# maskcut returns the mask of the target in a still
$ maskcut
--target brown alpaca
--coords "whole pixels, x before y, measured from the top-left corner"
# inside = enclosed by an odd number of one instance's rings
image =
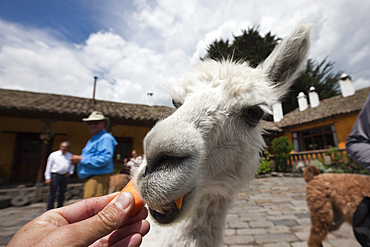
[[[311,215],[311,229],[308,244],[309,247],[323,247],[322,242],[326,237],[328,233],[337,230],[344,221],[352,225],[352,221],[353,215],[362,199],[366,196],[370,196],[370,176],[350,174],[338,174],[330,173],[320,174],[320,172],[315,166],[308,166],[305,170],[303,174],[306,183],[306,199]]]
[[[114,175],[111,175],[110,178],[109,188],[108,193],[112,193],[117,191],[121,191],[129,181],[130,179],[129,175],[127,174],[118,174]]]

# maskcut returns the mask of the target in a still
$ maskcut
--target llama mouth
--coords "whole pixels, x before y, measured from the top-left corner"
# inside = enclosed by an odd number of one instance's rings
[[[151,215],[156,221],[157,223],[165,225],[165,224],[169,224],[174,222],[183,214],[184,208],[186,205],[187,199],[193,190],[190,191],[190,192],[176,199],[176,200],[166,204],[162,205],[154,203],[148,202],[147,203],[148,208]]]
[[[152,216],[158,223],[163,224],[168,224],[173,222],[177,217],[180,213],[183,203],[183,197],[185,196],[180,197],[174,201],[164,205],[160,205],[153,203],[148,202],[147,204],[149,208],[150,213]]]
[[[148,207],[162,214],[166,214],[173,206],[173,204],[174,202],[176,206],[180,211],[181,209],[183,200],[183,196],[181,196],[173,202],[169,203],[164,205],[160,205],[153,203],[148,202]]]

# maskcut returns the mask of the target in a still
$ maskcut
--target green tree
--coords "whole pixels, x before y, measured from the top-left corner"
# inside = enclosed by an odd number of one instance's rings
[[[281,137],[273,139],[271,143],[273,145],[271,146],[274,151],[274,159],[276,166],[276,170],[279,171],[286,172],[287,170],[287,161],[290,157],[291,155],[290,153],[293,149],[294,148],[292,144],[288,141],[288,137],[284,136]]]
[[[251,67],[255,67],[262,61],[266,59],[280,39],[276,37],[269,32],[263,38],[259,33],[258,27],[254,27],[247,30],[242,30],[242,34],[238,36],[233,35],[234,40],[230,45],[228,40],[216,40],[211,44],[207,47],[207,53],[204,58],[200,59],[210,58],[215,60],[230,59],[237,61],[248,61]]]
[[[233,35],[233,41],[225,40],[216,40],[208,46],[206,55],[201,60],[208,58],[216,60],[229,59],[236,61],[247,61],[252,67],[256,67],[261,62],[266,59],[281,39],[269,33],[262,37],[259,32],[259,27],[254,27],[247,30],[243,30],[240,36]],[[339,94],[338,86],[338,81],[342,72],[332,73],[332,70],[334,63],[328,61],[326,57],[324,60],[318,63],[311,59],[308,59],[306,66],[301,74],[292,86],[290,92],[283,100],[283,110],[285,114],[293,110],[298,107],[297,97],[300,92],[304,92],[307,96],[310,87],[314,86],[319,95],[320,99],[328,98]]]
[[[229,44],[229,40],[223,41],[225,40],[219,39],[221,40],[216,40],[211,44],[209,45],[207,49],[207,53],[205,57],[200,59],[203,60],[209,58],[219,61],[223,59],[230,58],[232,58],[231,54],[233,53]]]
[[[320,100],[332,97],[339,94],[339,84],[338,82],[342,73],[343,72],[338,72],[335,74],[332,73],[332,69],[334,64],[333,62],[328,62],[326,57],[322,62],[318,63],[311,59],[308,59],[306,65],[301,74],[296,80],[290,89],[292,91],[282,100],[284,114],[290,112],[298,107],[298,102],[297,97],[300,92],[304,92],[307,97],[308,95],[308,91],[311,86],[315,87],[316,92],[319,94]]]

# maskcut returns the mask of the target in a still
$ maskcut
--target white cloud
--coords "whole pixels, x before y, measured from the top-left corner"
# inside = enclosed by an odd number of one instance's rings
[[[223,23],[222,24],[222,25],[215,30],[210,31],[210,32],[205,34],[205,36],[203,40],[199,40],[197,44],[196,45],[196,50],[193,55],[191,60],[192,64],[194,64],[198,61],[200,57],[204,57],[206,54],[206,50],[208,47],[213,41],[223,39],[224,41],[229,40],[233,40],[233,35],[237,36],[242,34],[242,30],[252,26],[254,26],[252,24],[245,21],[237,22],[233,20],[231,21],[227,21]]]
[[[370,83],[370,79],[368,78],[358,78],[358,79],[354,81],[354,86],[356,90],[367,87],[369,87]]]
[[[3,31],[0,36],[1,43],[0,58],[0,86],[3,88],[11,88],[25,90],[76,95],[87,96],[85,93],[75,93],[78,88],[78,83],[91,77],[90,71],[85,68],[68,45],[62,41],[57,41],[53,35],[41,30],[33,29],[27,29],[18,25],[14,25],[0,21],[0,25]]]
[[[65,94],[92,98],[93,76],[98,75],[96,97],[97,99],[146,104],[146,94],[149,89],[155,91],[156,103],[170,105],[164,94],[161,83],[168,78],[162,75],[167,65],[163,63],[164,57],[152,50],[140,47],[135,42],[127,42],[120,36],[111,32],[100,32],[91,34],[85,43],[72,46],[57,41],[45,31],[39,41],[39,36],[34,35],[32,40],[26,36],[18,38],[15,46],[2,35],[2,45],[0,53],[0,87],[41,92]],[[184,60],[184,54],[176,52],[169,56],[175,60],[180,59]],[[25,31],[19,26],[8,24],[17,32],[21,33]],[[33,32],[29,32],[30,38]],[[167,74],[172,76],[172,72]]]
[[[292,0],[262,0],[258,2],[230,0],[174,1],[160,0],[156,1],[136,0],[135,2],[127,1],[108,1],[103,6],[100,1],[89,2],[89,7],[99,10],[97,20],[103,28],[102,31],[92,33],[85,42],[78,44],[70,44],[55,30],[26,27],[0,20],[0,87],[88,97],[92,96],[93,76],[99,76],[98,80],[96,98],[124,102],[147,104],[146,94],[148,90],[154,91],[154,104],[170,105],[170,100],[166,99],[162,84],[168,81],[175,81],[204,55],[206,47],[216,39],[232,39],[232,35],[240,35],[242,30],[258,25],[262,36],[268,32],[283,38],[300,22],[305,20],[317,23],[313,30],[310,58],[320,61],[327,56],[329,61],[335,62],[334,72],[342,70],[353,77],[356,89],[370,86],[370,73],[367,67],[370,62],[370,34],[368,30],[370,5],[370,1],[352,0],[329,1],[315,0],[296,1]]]

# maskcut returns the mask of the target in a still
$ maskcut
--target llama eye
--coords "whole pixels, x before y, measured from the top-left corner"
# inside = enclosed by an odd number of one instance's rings
[[[249,108],[248,108],[245,113],[245,116],[248,122],[253,125],[257,125],[259,121],[260,121],[263,116],[264,113],[262,109],[258,106],[253,106]]]
[[[173,99],[172,98],[172,103],[175,108],[177,108],[181,107],[182,103],[180,103],[180,102]]]

